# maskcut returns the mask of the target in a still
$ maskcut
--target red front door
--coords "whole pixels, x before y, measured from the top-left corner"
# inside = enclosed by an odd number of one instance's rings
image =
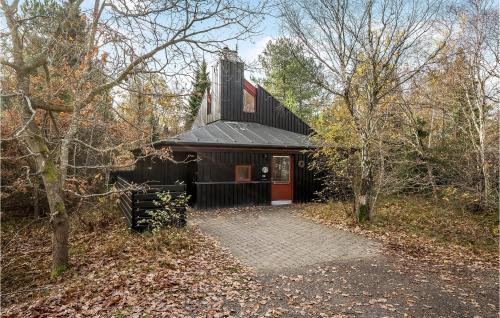
[[[293,157],[288,155],[276,155],[272,157],[271,171],[271,175],[272,187],[271,192],[272,204],[288,204],[292,203],[293,197]]]

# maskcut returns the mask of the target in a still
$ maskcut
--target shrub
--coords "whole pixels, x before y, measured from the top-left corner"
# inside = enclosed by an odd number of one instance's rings
[[[147,211],[148,218],[140,219],[138,223],[145,226],[154,233],[158,232],[162,228],[168,226],[184,226],[186,221],[185,218],[185,213],[190,196],[183,193],[175,198],[173,198],[170,192],[160,192],[156,194],[160,201],[153,201],[155,205],[159,207],[158,209]]]

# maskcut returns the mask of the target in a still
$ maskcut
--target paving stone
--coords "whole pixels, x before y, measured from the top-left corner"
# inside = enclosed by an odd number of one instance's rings
[[[354,234],[315,223],[298,215],[294,205],[285,207],[273,207],[259,208],[254,211],[248,209],[235,213],[215,213],[207,211],[194,217],[193,221],[199,225],[202,231],[215,238],[236,257],[248,265],[262,271],[271,271],[286,268],[297,268],[326,262],[373,258],[380,254],[380,245],[376,242]]]

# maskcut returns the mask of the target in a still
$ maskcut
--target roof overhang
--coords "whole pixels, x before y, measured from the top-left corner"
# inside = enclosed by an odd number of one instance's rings
[[[195,152],[227,152],[231,151],[246,152],[289,153],[295,153],[314,150],[318,147],[310,141],[310,136],[297,133],[253,122],[232,122],[220,120],[185,132],[173,137],[153,143],[152,146],[156,148],[169,147],[172,151]],[[138,154],[139,149],[135,149],[134,154]]]
[[[241,122],[225,121],[219,120],[197,128],[185,132],[178,135],[157,143],[159,146],[174,146],[178,145],[191,146],[216,147],[260,148],[281,148],[304,149],[312,149],[317,147],[310,141],[310,136],[305,135],[253,122]]]
[[[184,144],[156,143],[153,147],[165,147],[169,148],[173,151],[192,152],[229,152],[233,151],[242,152],[251,152],[294,153],[312,151],[316,149],[316,147],[310,147],[306,148],[300,147],[263,147],[255,146],[257,147],[247,146],[230,145],[212,144],[214,145],[206,144],[201,145],[199,144]]]

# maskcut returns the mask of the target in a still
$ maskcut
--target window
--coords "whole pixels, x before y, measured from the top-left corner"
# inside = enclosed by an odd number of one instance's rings
[[[235,169],[235,178],[236,182],[247,182],[251,181],[251,166],[249,165],[237,165]]]
[[[256,87],[249,82],[245,79],[243,79],[243,112],[250,113],[255,113],[256,109],[256,94],[257,92]]]
[[[272,179],[273,183],[289,184],[290,180],[290,157],[288,156],[273,156],[272,159]]]
[[[211,105],[212,107],[211,96],[210,87],[208,87],[207,90],[207,115],[210,115],[211,113]]]
[[[247,113],[255,113],[255,97],[249,93],[246,89],[244,89],[243,100],[243,111]]]

